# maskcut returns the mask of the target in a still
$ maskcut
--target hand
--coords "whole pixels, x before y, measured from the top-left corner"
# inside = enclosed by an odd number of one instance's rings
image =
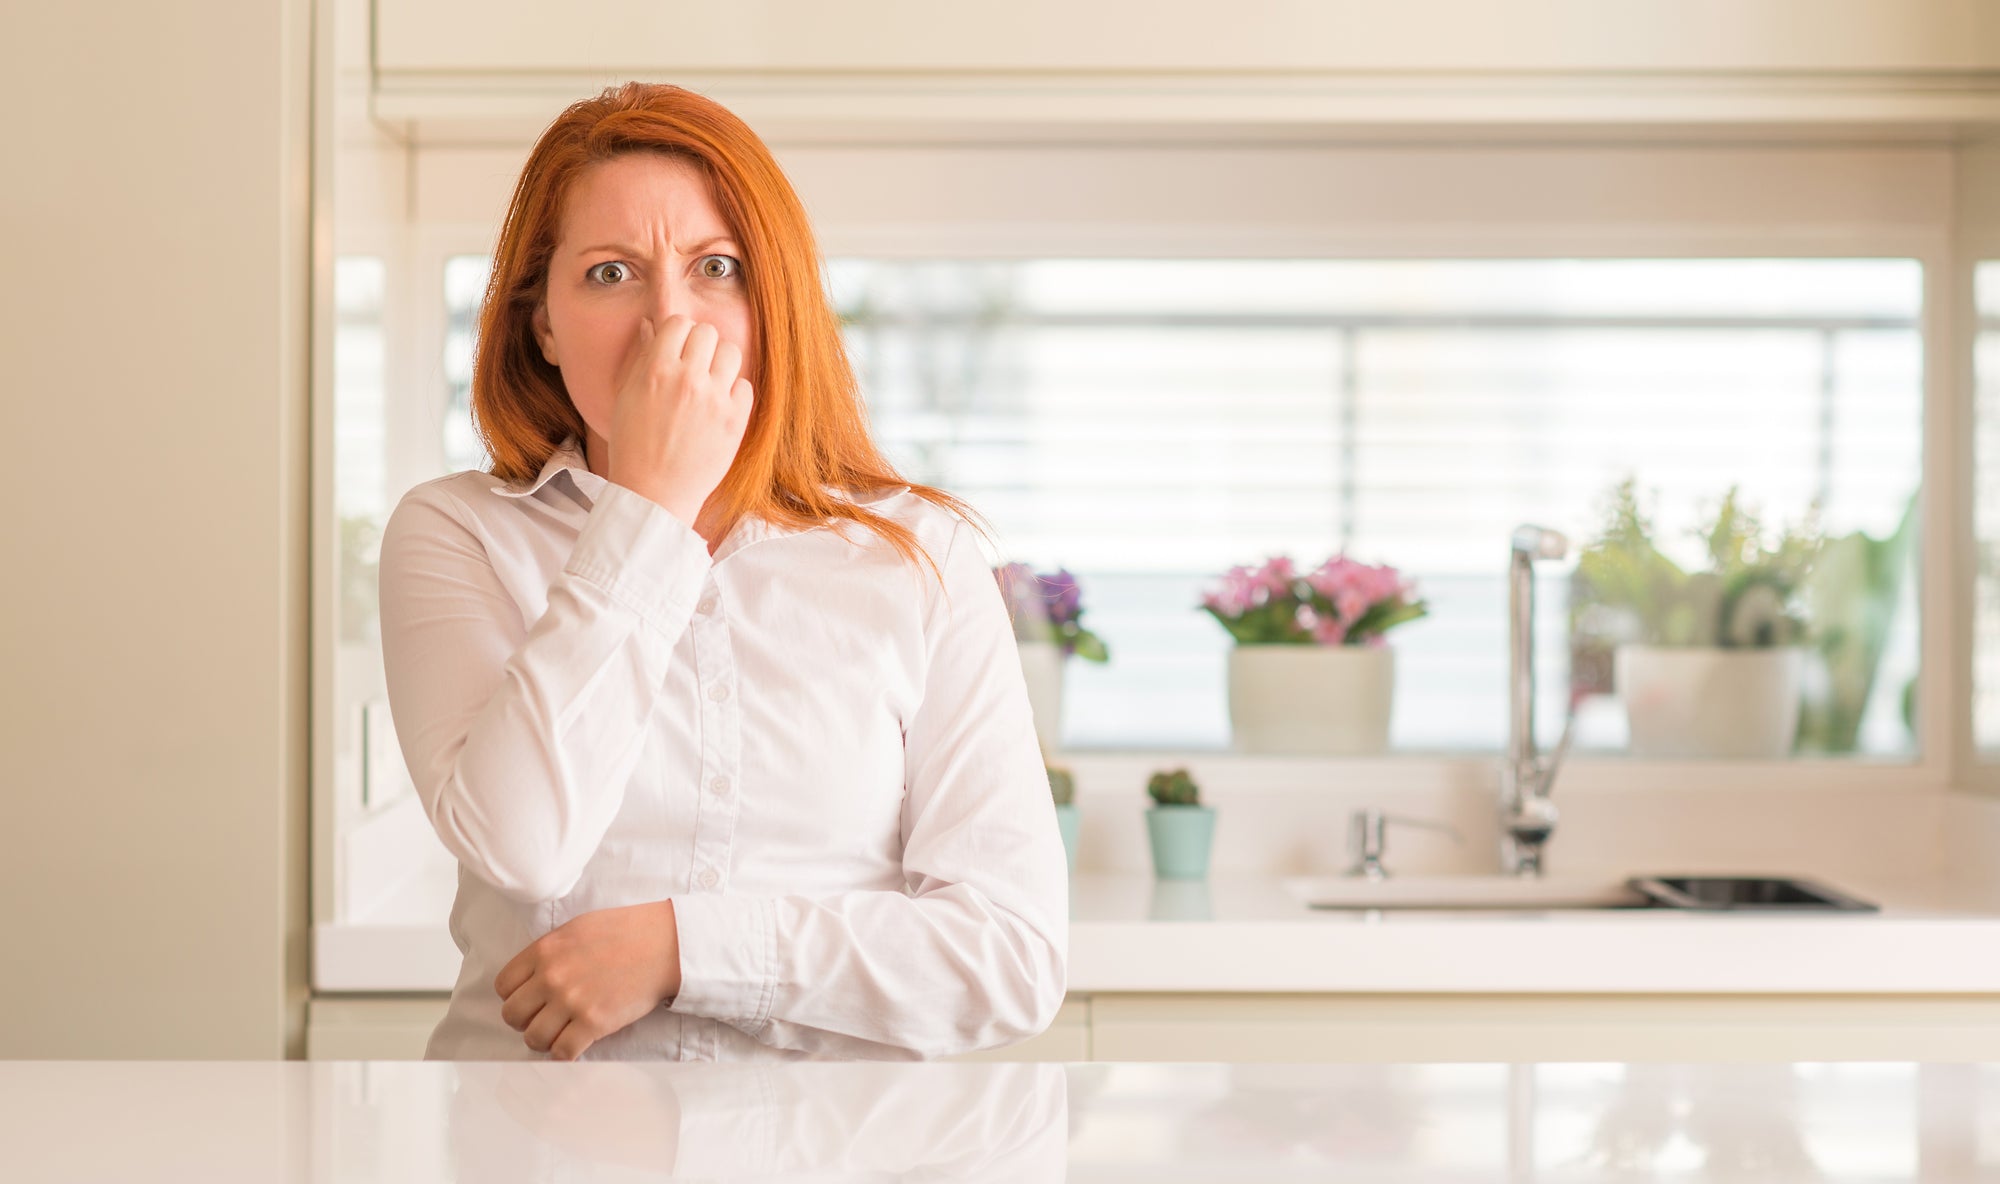
[[[526,1046],[560,1060],[574,1060],[596,1041],[631,1024],[679,992],[680,980],[677,929],[671,900],[584,913],[544,935],[515,956],[495,977],[495,991],[503,998],[502,1017],[514,1029],[523,1032]]]
[[[651,498],[691,526],[709,496],[724,478],[741,444],[753,402],[751,384],[740,375],[744,358],[738,346],[722,340],[716,327],[676,313],[657,326],[648,318],[640,322],[637,347],[620,378],[607,441],[607,479]]]

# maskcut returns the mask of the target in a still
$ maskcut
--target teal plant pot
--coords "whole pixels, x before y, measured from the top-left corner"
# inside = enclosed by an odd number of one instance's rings
[[[1073,803],[1056,805],[1055,810],[1063,843],[1065,848],[1068,870],[1073,875],[1076,867],[1078,838],[1080,825],[1080,815],[1078,806]]]
[[[1155,921],[1206,922],[1214,920],[1210,886],[1206,879],[1155,879],[1150,896],[1148,918]]]
[[[1146,816],[1156,877],[1168,879],[1201,879],[1207,876],[1215,821],[1215,808],[1208,806],[1173,805],[1169,806],[1156,805],[1148,809]]]

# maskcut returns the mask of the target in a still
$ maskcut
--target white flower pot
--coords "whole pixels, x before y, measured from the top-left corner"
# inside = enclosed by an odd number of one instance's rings
[[[1228,656],[1228,701],[1235,747],[1240,752],[1272,754],[1355,755],[1379,754],[1387,750],[1394,685],[1394,651],[1387,647],[1271,644],[1234,646]]]
[[[1060,646],[1053,642],[1037,641],[1018,641],[1017,646],[1037,732],[1045,749],[1054,752],[1060,747],[1061,729],[1061,707],[1065,656]]]
[[[1629,752],[1634,757],[1665,759],[1699,758],[1784,759],[1791,754],[1797,736],[1804,654],[1799,648],[1729,649],[1706,647],[1670,648],[1626,644],[1617,648],[1613,664],[1617,691],[1625,706],[1629,724]]]

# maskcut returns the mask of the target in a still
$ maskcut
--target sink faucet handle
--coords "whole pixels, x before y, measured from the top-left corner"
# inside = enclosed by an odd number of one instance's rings
[[[1443,832],[1459,844],[1464,842],[1463,834],[1451,824],[1391,814],[1375,808],[1353,810],[1350,817],[1350,847],[1355,861],[1347,874],[1373,880],[1387,879],[1389,874],[1383,863],[1387,825],[1393,823],[1398,825]]]
[[[1382,815],[1384,821],[1404,826],[1430,830],[1446,834],[1456,843],[1463,844],[1465,836],[1458,828],[1448,823],[1393,814]]]

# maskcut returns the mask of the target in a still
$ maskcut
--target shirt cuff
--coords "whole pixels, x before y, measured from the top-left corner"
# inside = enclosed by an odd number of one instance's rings
[[[647,497],[622,486],[608,483],[598,495],[564,570],[590,583],[670,637],[679,638],[713,564],[705,541],[687,524]]]
[[[712,893],[674,896],[681,979],[679,990],[667,1010],[728,1022],[754,1038],[769,1022],[778,976],[776,899],[765,897]]]

